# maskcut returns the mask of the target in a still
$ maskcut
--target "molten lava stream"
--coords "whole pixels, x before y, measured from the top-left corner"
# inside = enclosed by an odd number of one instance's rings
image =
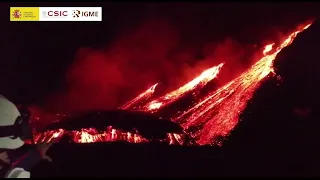
[[[161,108],[162,108],[176,101],[182,97],[187,93],[196,89],[196,88],[200,88],[204,87],[207,83],[216,78],[224,64],[222,63],[218,65],[208,69],[204,71],[197,77],[183,86],[162,96],[159,98],[150,102],[143,106],[141,110],[144,111],[151,112],[155,112]]]
[[[75,131],[67,131],[62,129],[54,130],[50,130],[43,133],[36,134],[34,137],[34,141],[37,143],[41,143],[45,142],[48,143],[53,141],[53,139],[59,139],[65,134],[71,137],[72,141],[76,143],[86,143],[105,142],[122,141],[126,141],[132,143],[138,143],[145,142],[149,141],[136,133],[128,132],[123,132],[119,130],[113,129],[112,127],[108,127],[106,131],[100,132],[94,128],[84,128],[78,131],[74,130]]]
[[[111,128],[103,132],[99,132],[95,129],[93,128],[89,128],[87,129],[83,129],[80,131],[72,131],[72,138],[74,142],[79,143],[85,143],[104,142],[121,141],[125,141],[133,143],[147,142],[148,141],[136,133],[126,132],[122,132],[118,130]]]
[[[47,131],[43,133],[33,133],[35,134],[34,137],[34,142],[39,143],[47,142],[51,142],[55,139],[58,139],[64,135],[65,131],[66,130],[60,129],[56,130]],[[29,143],[31,142],[26,142]]]
[[[196,141],[199,145],[210,144],[215,143],[216,138],[219,136],[226,136],[235,126],[238,122],[239,115],[245,108],[248,100],[252,98],[254,92],[257,88],[262,80],[272,72],[273,73],[272,64],[277,54],[285,47],[291,44],[298,33],[308,28],[311,24],[309,24],[301,30],[294,32],[275,49],[275,52],[268,55],[265,54],[273,49],[273,44],[267,45],[264,51],[264,57],[257,62],[252,67],[237,78],[209,95],[193,107],[186,111],[181,115],[174,118],[174,121],[181,122],[183,127],[191,132],[191,134],[195,137]],[[196,129],[198,130],[191,130]]]
[[[151,141],[141,136],[137,131],[133,132],[126,132],[112,128],[110,125],[105,131],[100,132],[94,128],[84,128],[78,131],[74,130],[75,131],[67,131],[62,129],[54,130],[50,130],[43,133],[39,133],[34,136],[34,142],[39,143],[46,143],[53,142],[53,140],[58,140],[64,135],[68,135],[73,142],[78,143],[89,143],[104,142],[125,141],[131,143],[139,143],[148,142]],[[167,133],[167,139],[163,140],[160,140],[160,142],[166,141],[170,144],[178,144],[182,145],[185,141],[181,135],[173,133]]]
[[[144,92],[140,94],[136,97],[130,101],[119,107],[118,109],[122,109],[126,110],[139,108],[139,104],[140,104],[150,99],[154,93],[155,91],[156,86],[157,88],[158,83],[155,84]]]

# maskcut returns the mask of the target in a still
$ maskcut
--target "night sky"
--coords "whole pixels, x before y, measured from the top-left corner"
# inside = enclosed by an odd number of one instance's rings
[[[8,15],[4,15],[2,19],[1,56],[1,81],[0,92],[17,103],[46,105],[51,108],[79,109],[114,108],[155,83],[161,81],[169,88],[174,88],[191,79],[204,69],[225,61],[230,72],[226,79],[233,77],[252,63],[249,57],[266,43],[275,41],[301,23],[317,16],[320,8],[319,3],[199,3],[192,2],[184,3],[138,3],[110,2],[108,3],[64,3],[49,4],[45,3],[13,3],[2,7]],[[103,22],[9,22],[9,5],[10,6],[102,6],[103,10]]]

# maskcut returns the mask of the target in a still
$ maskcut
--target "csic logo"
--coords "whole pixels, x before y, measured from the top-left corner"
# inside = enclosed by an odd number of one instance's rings
[[[13,19],[17,19],[21,18],[22,14],[20,11],[21,10],[14,10],[12,14]]]
[[[67,17],[68,15],[68,11],[43,11],[42,14],[46,17]]]
[[[86,17],[98,17],[98,11],[86,11],[74,10],[72,16],[73,14],[73,18]]]

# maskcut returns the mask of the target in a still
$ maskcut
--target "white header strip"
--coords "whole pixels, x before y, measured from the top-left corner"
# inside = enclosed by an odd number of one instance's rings
[[[39,7],[39,21],[102,21],[102,7]]]

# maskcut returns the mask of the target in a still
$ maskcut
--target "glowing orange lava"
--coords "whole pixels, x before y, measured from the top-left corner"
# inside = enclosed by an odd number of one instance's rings
[[[275,43],[267,45],[266,45],[264,50],[263,51],[263,55],[265,55],[270,52],[273,48],[273,46]]]
[[[210,144],[215,141],[215,138],[219,136],[226,136],[235,126],[238,123],[239,115],[244,109],[247,103],[252,97],[254,92],[257,88],[262,80],[273,71],[272,64],[277,54],[285,47],[291,44],[298,33],[310,26],[310,23],[301,30],[296,31],[292,33],[276,48],[274,53],[268,54],[273,48],[273,44],[268,44],[263,52],[264,56],[248,70],[240,75],[240,76],[214,92],[210,94],[199,102],[193,107],[174,118],[174,121],[180,122],[185,129],[190,130],[190,132],[196,140],[198,144],[202,145],[206,144]]]
[[[138,143],[149,142],[149,140],[143,137],[136,131],[130,132],[126,132],[112,128],[110,125],[105,131],[99,131],[94,128],[84,128],[78,131],[67,131],[62,129],[54,130],[50,130],[43,133],[37,133],[34,137],[34,142],[38,143],[42,143],[46,142],[47,143],[51,142],[55,139],[60,139],[64,135],[69,136],[72,141],[76,143],[85,143],[106,142],[123,141],[131,143]],[[181,135],[173,133],[167,133],[167,139],[159,140],[162,142],[166,141],[170,144],[178,144],[182,145],[184,142],[183,138]]]
[[[143,103],[143,101],[147,101],[154,93],[156,86],[157,88],[158,83],[155,84],[144,92],[140,94],[132,100],[126,103],[117,109],[129,109],[133,108],[134,109],[138,107],[139,107],[140,102],[141,103]]]
[[[173,121],[180,123],[187,132],[196,140],[197,144],[201,145],[214,143],[217,137],[228,135],[238,122],[239,115],[245,108],[247,103],[252,97],[254,92],[259,86],[262,80],[271,73],[273,72],[272,64],[278,53],[285,47],[291,44],[298,33],[308,28],[312,24],[308,24],[302,28],[290,34],[282,43],[278,44],[274,43],[266,45],[262,53],[263,57],[248,70],[235,79],[215,91],[208,94],[205,98],[201,99],[193,106],[183,112],[177,112],[172,118]],[[181,98],[185,92],[192,90],[200,83],[202,87],[208,82],[216,77],[223,64],[207,70],[197,78],[182,87],[146,104],[141,110],[153,112]],[[212,76],[208,76],[209,73]]]
[[[144,111],[149,111],[154,112],[159,109],[170,104],[174,102],[185,95],[187,93],[195,89],[196,88],[201,88],[204,86],[213,79],[217,77],[217,76],[224,64],[222,63],[218,65],[208,69],[204,71],[197,77],[183,86],[162,96],[161,97],[146,104],[141,110]]]

